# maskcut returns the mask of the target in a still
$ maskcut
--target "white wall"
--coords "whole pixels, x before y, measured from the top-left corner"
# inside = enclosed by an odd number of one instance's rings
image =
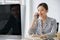
[[[28,34],[29,25],[29,21],[30,9],[30,0],[26,0],[26,13],[25,24],[25,38]]]

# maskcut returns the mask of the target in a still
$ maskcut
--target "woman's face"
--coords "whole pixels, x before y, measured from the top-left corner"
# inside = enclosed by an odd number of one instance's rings
[[[39,6],[38,8],[38,12],[40,17],[45,17],[47,14],[48,10],[46,10],[43,6]]]

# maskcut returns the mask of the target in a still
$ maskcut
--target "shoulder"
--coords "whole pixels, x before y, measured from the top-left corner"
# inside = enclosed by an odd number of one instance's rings
[[[52,24],[56,24],[57,23],[56,19],[49,17],[48,16],[48,21],[49,19]]]
[[[48,17],[48,20],[52,21],[56,21],[56,19],[54,18]]]

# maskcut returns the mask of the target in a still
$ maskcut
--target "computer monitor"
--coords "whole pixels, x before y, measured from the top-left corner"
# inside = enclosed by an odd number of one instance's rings
[[[19,4],[3,4],[5,5],[0,5],[0,35],[22,35],[21,28],[21,5]]]

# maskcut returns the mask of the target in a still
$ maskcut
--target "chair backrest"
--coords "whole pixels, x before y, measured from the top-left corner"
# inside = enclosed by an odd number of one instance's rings
[[[56,30],[58,33],[59,24],[57,21],[57,30]]]

